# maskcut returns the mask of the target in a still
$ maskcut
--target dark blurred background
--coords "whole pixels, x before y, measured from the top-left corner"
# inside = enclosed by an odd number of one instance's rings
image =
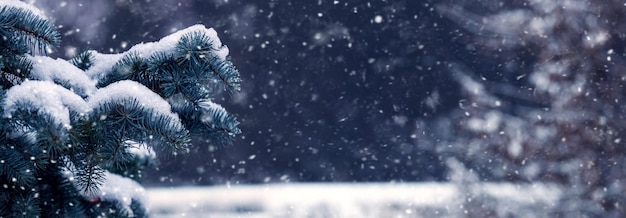
[[[429,123],[447,114],[459,105],[459,88],[449,68],[455,63],[462,63],[473,72],[498,70],[495,64],[476,55],[477,50],[468,45],[468,34],[436,11],[434,1],[323,1],[272,1],[186,0],[180,1],[82,0],[58,1],[32,1],[61,29],[63,44],[54,55],[67,59],[84,49],[93,49],[103,53],[123,52],[137,43],[155,41],[168,34],[194,24],[202,24],[216,29],[223,43],[229,47],[232,60],[240,71],[243,81],[241,92],[233,95],[218,95],[215,100],[238,117],[243,132],[232,146],[221,147],[208,144],[201,138],[195,139],[195,146],[190,154],[174,158],[161,158],[158,169],[150,172],[145,182],[149,185],[174,185],[311,181],[440,181],[445,179],[446,168],[435,148],[437,137]]]

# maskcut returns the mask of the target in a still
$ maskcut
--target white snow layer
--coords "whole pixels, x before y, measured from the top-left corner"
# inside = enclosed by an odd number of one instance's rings
[[[146,87],[134,81],[127,80],[114,83],[95,91],[86,101],[73,92],[50,81],[26,81],[19,85],[12,87],[7,91],[7,95],[4,104],[5,112],[4,116],[8,117],[19,108],[25,108],[27,105],[32,109],[44,112],[52,116],[56,123],[69,127],[70,125],[70,110],[82,114],[88,113],[100,105],[104,103],[127,98],[137,100],[141,106],[148,108],[154,109],[156,113],[170,117],[174,124],[180,122],[178,115],[172,112],[169,103],[158,95]]]
[[[168,102],[148,88],[137,82],[128,80],[123,80],[111,84],[105,87],[98,89],[92,96],[88,98],[88,102],[91,108],[96,108],[98,105],[116,100],[128,98],[137,100],[143,107],[154,109],[158,113],[162,115],[168,116],[176,123],[180,122],[177,114],[176,114],[171,111],[171,107]]]
[[[89,68],[85,73],[93,80],[98,81],[105,77],[110,72],[112,68],[124,55],[124,53],[116,54],[102,54],[92,50],[90,51],[94,56],[94,60],[92,64]]]
[[[90,79],[84,72],[65,60],[59,59],[53,59],[49,57],[41,56],[31,56],[30,59],[33,63],[33,67],[31,71],[31,76],[33,79],[40,80],[52,81],[67,82],[71,87],[75,91],[79,94],[85,96],[91,95],[95,90],[96,82]]]
[[[131,204],[133,200],[137,201],[142,204],[146,204],[145,193],[145,189],[141,185],[134,181],[128,178],[123,177],[107,171],[105,174],[105,181],[100,188],[98,193],[95,194],[103,201],[117,201],[123,206],[123,210],[128,211],[132,216]]]
[[[399,184],[387,183],[331,183],[287,184],[253,185],[206,187],[147,188],[147,196],[152,217],[257,217],[321,217],[361,218],[396,217],[454,217],[465,216],[461,202],[465,201],[464,190],[452,183],[403,183]],[[544,210],[550,209],[560,196],[560,189],[548,185],[532,184],[525,185],[507,184],[479,184],[480,189],[497,202],[486,201],[495,205],[484,205],[490,208],[496,208],[503,214],[542,214],[529,208],[535,207]]]
[[[80,96],[69,90],[50,81],[26,81],[21,84],[13,87],[8,90],[6,94],[6,98],[4,102],[5,117],[10,117],[13,112],[20,108],[24,108],[26,105],[30,105],[31,109],[35,109],[41,111],[50,115],[54,118],[55,122],[64,126],[69,127],[70,125],[70,110],[80,113],[85,113],[90,110],[85,101]]]

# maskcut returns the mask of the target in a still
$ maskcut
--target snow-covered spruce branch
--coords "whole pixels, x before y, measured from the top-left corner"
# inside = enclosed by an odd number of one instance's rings
[[[239,131],[237,119],[211,100],[217,92],[225,91],[232,93],[240,90],[240,75],[228,58],[228,48],[222,44],[215,31],[198,24],[170,35],[157,42],[138,44],[122,54],[101,54],[95,51],[86,51],[69,61],[40,56],[59,44],[59,33],[36,8],[16,0],[0,1],[0,84],[4,87],[0,92],[0,142],[0,217],[24,216],[28,217],[47,216],[81,217],[110,216],[145,216],[147,212],[141,196],[142,190],[140,185],[141,171],[152,164],[154,147],[161,151],[174,152],[178,149],[186,149],[193,135],[199,134],[209,138],[213,144],[230,144]],[[123,193],[118,191],[121,186],[134,188]]]

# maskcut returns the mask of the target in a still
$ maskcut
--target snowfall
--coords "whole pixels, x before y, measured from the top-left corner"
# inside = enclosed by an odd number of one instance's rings
[[[214,218],[251,217],[257,218],[272,217],[305,217],[318,218],[335,217],[339,218],[396,217],[460,217],[469,212],[463,207],[469,202],[483,199],[484,207],[495,208],[498,216],[508,216],[533,217],[551,209],[557,202],[562,190],[554,186],[542,184],[500,184],[484,183],[472,185],[468,187],[452,183],[293,183],[257,185],[228,185],[200,187],[147,188],[146,193],[151,217],[210,217]],[[477,196],[467,195],[471,193]]]

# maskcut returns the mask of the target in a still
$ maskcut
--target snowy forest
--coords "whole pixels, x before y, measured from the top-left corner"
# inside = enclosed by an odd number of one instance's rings
[[[626,48],[625,3],[614,0],[530,0],[508,1],[485,0],[361,1],[325,0],[304,1],[202,0],[164,1],[138,0],[1,0],[0,5],[0,115],[0,217],[340,217],[626,217],[626,166],[623,136],[626,130]]]

